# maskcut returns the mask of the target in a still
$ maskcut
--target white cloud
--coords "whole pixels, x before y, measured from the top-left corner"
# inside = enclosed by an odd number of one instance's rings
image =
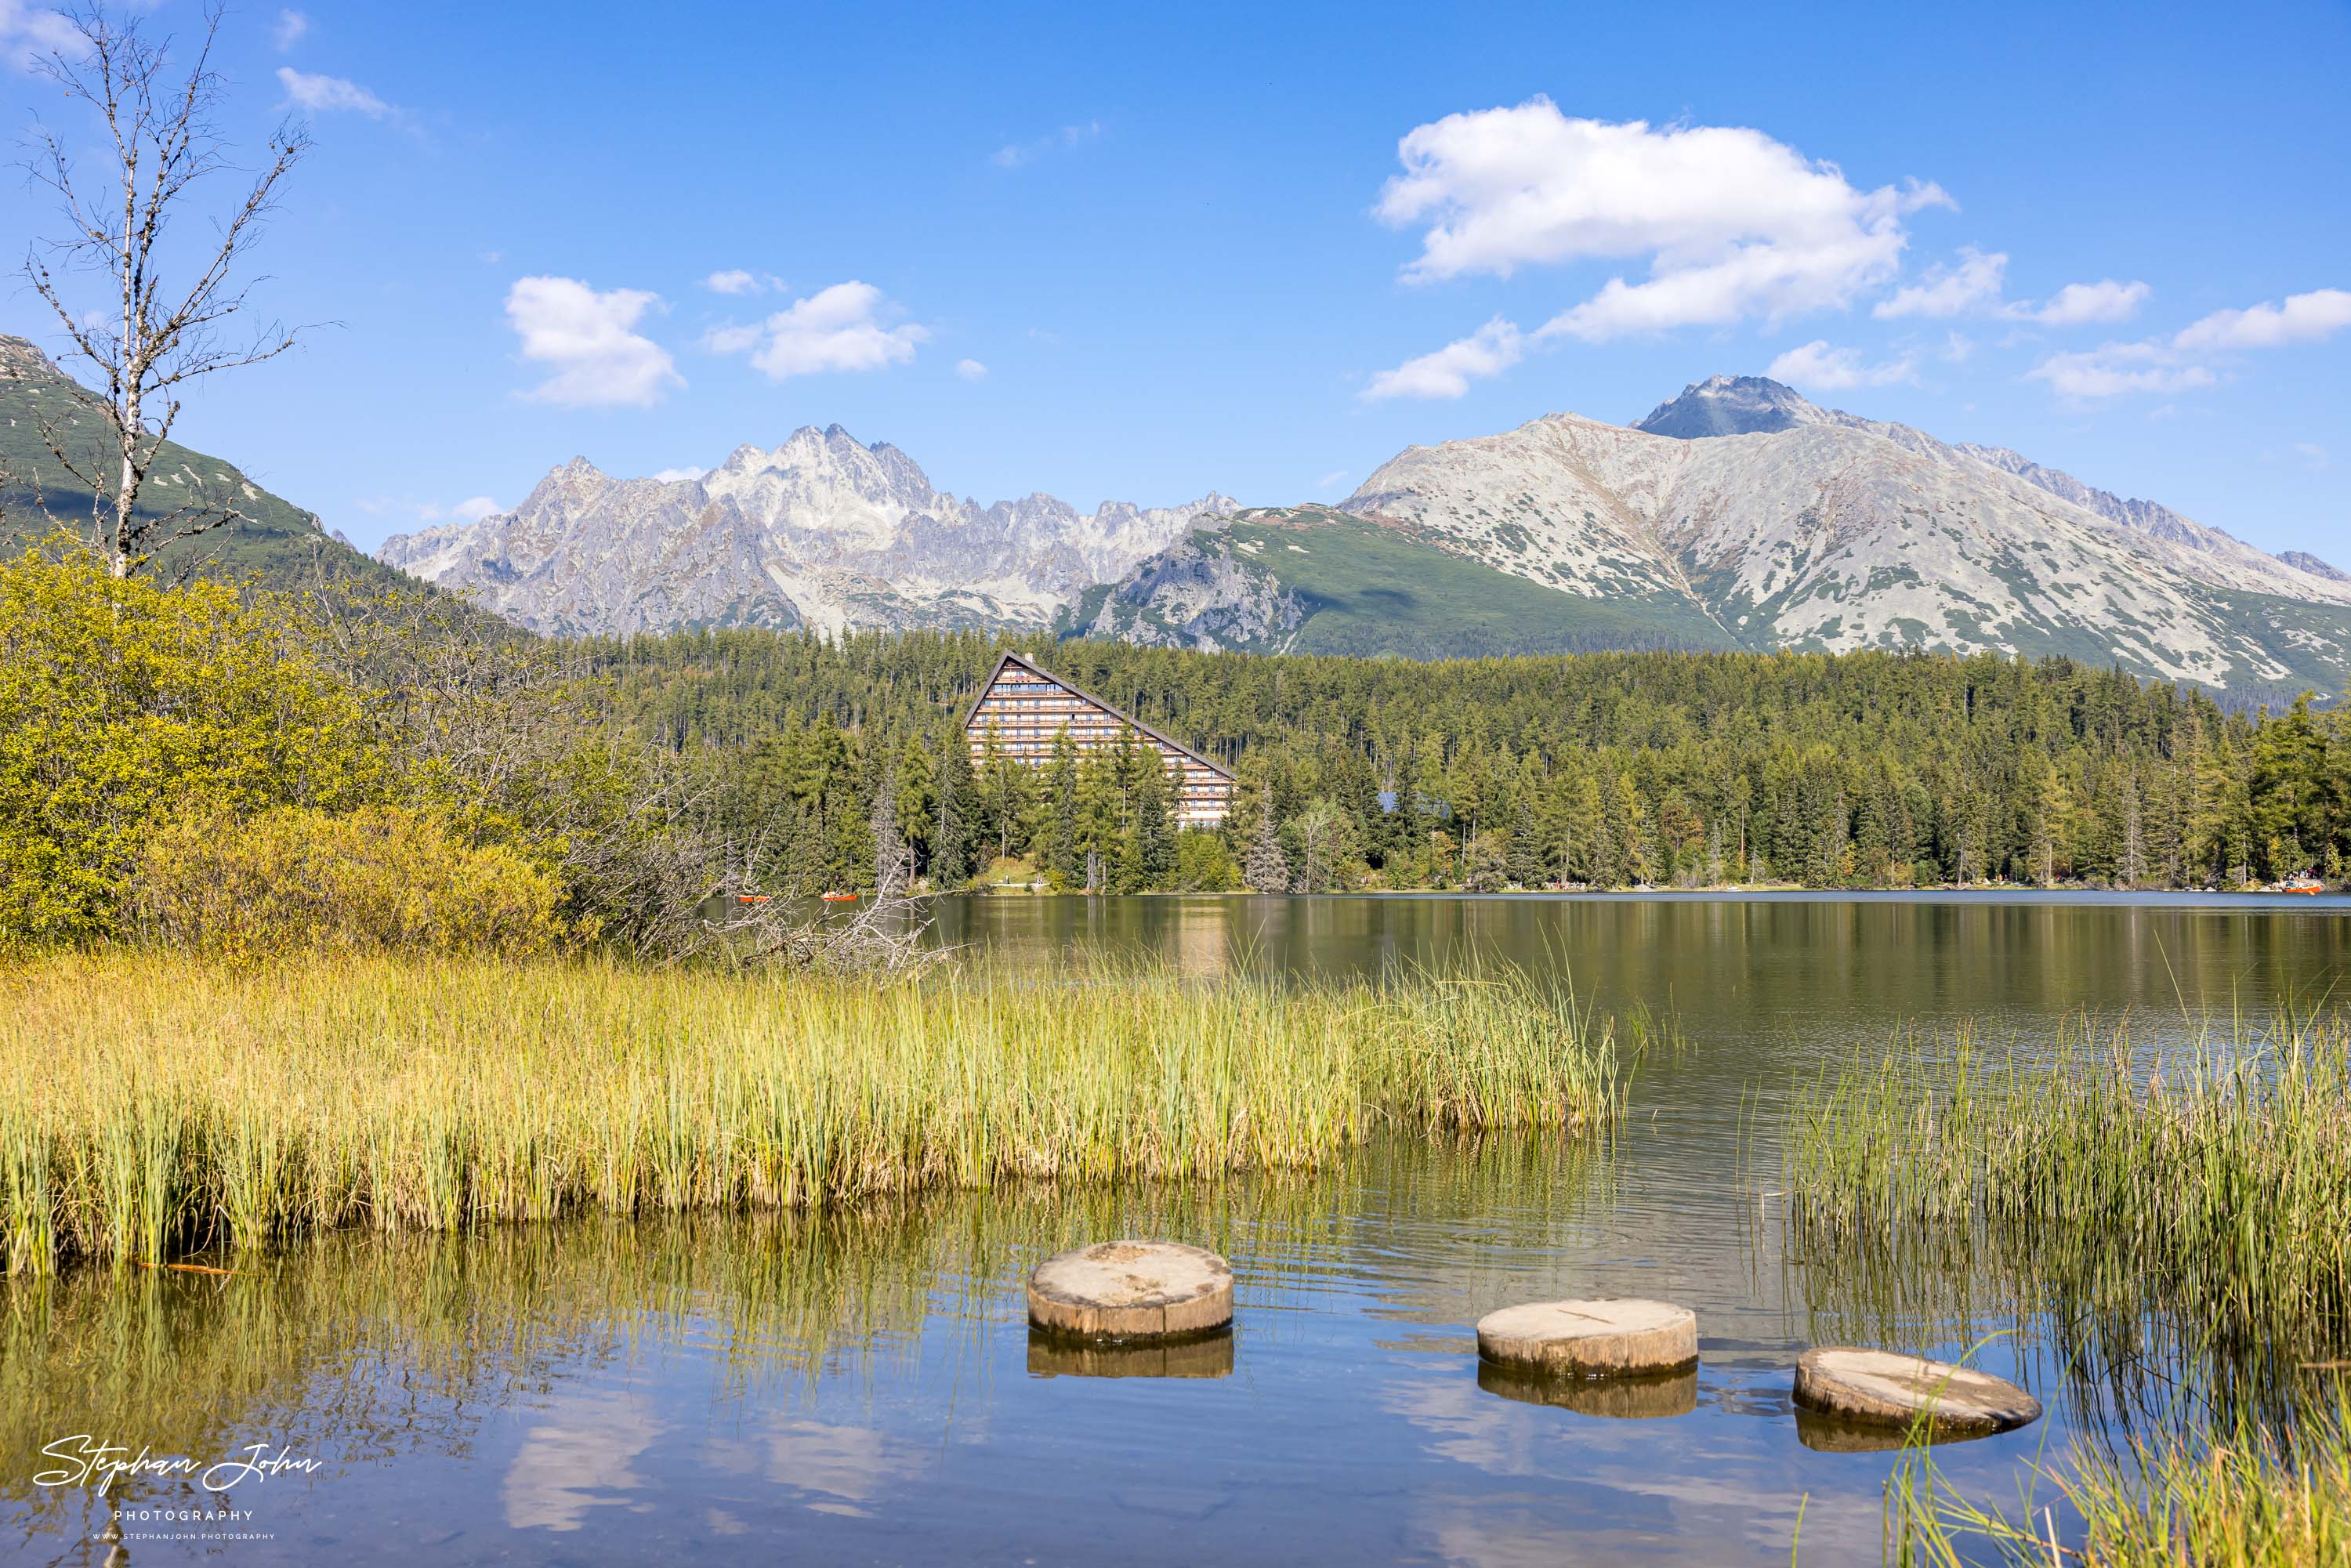
[[[1839,308],[1895,275],[1907,238],[1900,217],[1922,206],[1952,204],[1934,184],[1856,190],[1833,163],[1816,162],[1755,130],[1568,119],[1545,97],[1516,106],[1453,115],[1413,130],[1398,143],[1405,172],[1386,183],[1375,213],[1397,227],[1426,221],[1422,254],[1403,274],[1416,283],[1481,272],[1508,277],[1520,267],[1605,257],[1648,256],[1647,280],[1612,279],[1596,296],[1549,321],[1539,334],[1596,340],[1626,333]]]
[[[1865,363],[1860,350],[1851,347],[1833,347],[1824,340],[1817,340],[1778,355],[1767,369],[1766,376],[1799,386],[1828,391],[1899,383],[1915,379],[1915,361],[1908,357],[1871,365]]]
[[[651,477],[664,484],[700,478],[709,472],[705,466],[691,466],[670,467],[656,471]]]
[[[54,54],[76,55],[85,43],[68,17],[60,12],[15,0],[0,0],[0,51],[16,69],[28,70],[38,61]]]
[[[2044,303],[2022,302],[2005,307],[2001,313],[2010,319],[2029,320],[2054,326],[2121,321],[2132,317],[2152,290],[2143,280],[2124,284],[2109,277],[2094,284],[2069,283]]]
[[[2286,298],[2282,306],[2265,302],[2246,309],[2226,309],[2206,316],[2177,334],[2172,344],[2182,350],[2200,350],[2263,348],[2322,340],[2351,324],[2351,290],[2324,288]]]
[[[1350,470],[1336,470],[1323,476],[1315,482],[1313,488],[1318,491],[1326,492],[1337,487],[1349,475]]]
[[[272,43],[278,52],[287,52],[309,31],[309,20],[304,12],[291,8],[279,10],[271,30]]]
[[[772,274],[758,274],[743,269],[726,269],[713,272],[702,280],[702,287],[717,293],[732,296],[746,296],[782,290],[786,287],[785,280]]]
[[[2140,392],[2164,393],[2214,385],[2217,378],[2204,366],[2182,363],[2179,355],[2159,343],[2108,343],[2094,350],[2053,355],[2026,373],[2026,378],[2044,381],[2060,396],[2078,402]]]
[[[1520,361],[1525,341],[1519,328],[1498,315],[1470,336],[1374,375],[1361,395],[1366,402],[1395,397],[1458,399],[1467,392],[1471,379],[1491,377]]]
[[[705,346],[726,354],[751,350],[751,363],[774,381],[816,372],[872,371],[912,360],[917,346],[932,337],[928,329],[914,322],[884,326],[883,318],[895,312],[877,287],[852,279],[806,297],[752,328],[729,324],[711,330],[704,339]]]
[[[1951,363],[1964,363],[1970,358],[1978,346],[1975,340],[1958,331],[1949,331],[1943,357]]]
[[[1025,142],[1007,144],[990,155],[989,162],[998,167],[1008,170],[1020,168],[1054,151],[1072,149],[1100,135],[1102,128],[1097,120],[1080,124],[1065,125],[1054,132]]]
[[[275,74],[291,100],[296,106],[317,112],[352,111],[381,119],[392,112],[392,107],[365,88],[347,79],[298,71],[289,67],[279,67]]]
[[[988,373],[987,366],[973,359],[966,358],[958,361],[955,367],[956,373],[964,380],[976,382],[984,379]]]
[[[2230,352],[2323,340],[2351,325],[2351,291],[2324,288],[2285,298],[2283,304],[2265,302],[2245,309],[2225,309],[2207,315],[2168,338],[2109,343],[2091,351],[2051,356],[2027,373],[2027,379],[2041,379],[2065,398],[2083,401],[2141,392],[2161,393],[2214,385],[2220,378],[2201,361]]]
[[[2314,470],[2323,470],[2329,466],[2330,455],[2326,448],[2317,443],[2302,442],[2294,444],[2294,450],[2304,459],[2306,466]]]
[[[1872,314],[1880,319],[1916,317],[1944,319],[1958,316],[1981,304],[2000,298],[2008,256],[2004,253],[1986,253],[1969,247],[1962,250],[1957,267],[1936,266],[1928,269],[1919,283],[1903,287],[1874,308]]]
[[[658,401],[671,386],[684,384],[667,350],[632,330],[642,316],[663,304],[651,291],[620,288],[599,292],[579,279],[532,276],[516,281],[506,300],[507,314],[522,340],[522,355],[555,370],[547,381],[523,395],[530,400],[570,406],[647,406]]]

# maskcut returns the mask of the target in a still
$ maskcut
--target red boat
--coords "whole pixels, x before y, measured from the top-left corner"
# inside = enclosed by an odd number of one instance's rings
[[[2305,875],[2288,880],[2281,884],[2281,890],[2285,893],[2316,895],[2324,892],[2324,883],[2315,877]]]
[[[827,892],[820,895],[824,902],[846,902],[854,901],[861,895],[852,892]]]

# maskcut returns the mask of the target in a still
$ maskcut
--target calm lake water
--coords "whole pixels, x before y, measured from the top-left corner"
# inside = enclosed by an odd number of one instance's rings
[[[1954,1355],[1991,1333],[1979,1361],[2031,1385],[2052,1407],[2039,1427],[1937,1451],[1945,1472],[1986,1500],[2013,1503],[2035,1457],[2114,1437],[2146,1390],[2092,1357],[2065,1376],[2064,1332],[1963,1262],[1870,1268],[1788,1255],[1771,1198],[1779,1108],[1800,1076],[1882,1046],[1898,1028],[1977,1027],[2031,1050],[2083,1009],[2177,1041],[2351,988],[2351,903],[2325,898],[1655,896],[1567,899],[998,899],[952,904],[939,939],[1054,968],[1084,947],[1144,948],[1204,976],[1240,964],[1317,973],[1499,957],[1569,975],[1601,1012],[1644,1006],[1677,1023],[1682,1044],[1641,1061],[1613,1149],[1552,1138],[1383,1142],[1315,1176],[1170,1191],[965,1197],[862,1217],[550,1225],[462,1240],[335,1238],[248,1278],[86,1275],[47,1288],[0,1287],[0,1442],[8,1453],[0,1552],[30,1563],[612,1563],[705,1558],[838,1563],[1786,1563],[1801,1522],[1802,1562],[1876,1562],[1889,1453],[1825,1448],[1787,1396],[1795,1356],[1813,1343],[1867,1343]],[[1019,1299],[1025,1270],[1058,1247],[1138,1231],[1211,1244],[1234,1261],[1239,1310],[1232,1339],[1173,1353],[1078,1358],[1030,1343]],[[1687,1382],[1566,1407],[1481,1377],[1471,1325],[1513,1301],[1610,1293],[1667,1297],[1698,1312],[1702,1364]],[[209,1463],[257,1444],[316,1464],[236,1485],[230,1525],[152,1518],[207,1504],[194,1479],[144,1479],[115,1487],[121,1541],[99,1541],[110,1507],[82,1490],[33,1486],[44,1447],[78,1434]]]

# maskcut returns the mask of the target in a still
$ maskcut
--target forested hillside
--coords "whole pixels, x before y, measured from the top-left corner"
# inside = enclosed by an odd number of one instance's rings
[[[316,516],[264,489],[225,461],[165,440],[159,445],[139,514],[149,519],[207,520],[233,508],[236,520],[166,548],[154,566],[160,577],[171,580],[191,569],[226,581],[255,576],[277,588],[293,589],[327,581],[379,592],[402,586],[402,576],[324,530]],[[0,334],[0,545],[11,552],[58,531],[87,537],[92,522],[93,495],[75,473],[107,472],[109,461],[102,413],[94,395],[63,372],[28,340]],[[53,438],[75,459],[70,468],[50,448]]]
[[[960,634],[815,636],[722,631],[590,643],[586,656],[617,682],[623,712],[670,745],[709,760],[714,804],[747,847],[747,873],[782,887],[870,881],[876,819],[892,821],[937,883],[962,882],[997,853],[1034,854],[1042,869],[1075,883],[1092,863],[1106,885],[1210,885],[1235,874],[1303,888],[1791,882],[1820,887],[1984,883],[2233,885],[2317,871],[2335,881],[2351,856],[2351,723],[2300,702],[2283,714],[2231,714],[2203,694],[2074,662],[1890,654],[1612,653],[1437,662],[1225,654]],[[1137,821],[1133,771],[1106,758],[1037,775],[1008,763],[968,768],[955,730],[960,708],[1007,645],[1237,769],[1244,787],[1219,843],[1162,846],[1156,824]]]

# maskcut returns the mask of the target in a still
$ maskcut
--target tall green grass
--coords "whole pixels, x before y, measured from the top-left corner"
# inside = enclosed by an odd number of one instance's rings
[[[0,1455],[28,1460],[47,1443],[100,1420],[109,1439],[160,1454],[220,1455],[262,1433],[303,1453],[464,1452],[485,1412],[528,1392],[608,1380],[615,1369],[667,1366],[664,1377],[709,1378],[716,1419],[740,1419],[747,1404],[814,1403],[824,1383],[867,1386],[904,1374],[971,1388],[990,1375],[990,1325],[1022,1321],[1025,1272],[1042,1256],[1109,1235],[1170,1235],[1197,1241],[1235,1260],[1256,1339],[1271,1345],[1312,1328],[1308,1313],[1348,1262],[1468,1213],[1508,1213],[1518,1247],[1547,1253],[1566,1245],[1591,1198],[1605,1196],[1611,1140],[1554,1131],[1513,1134],[1378,1139],[1341,1152],[1313,1171],[1246,1175],[1217,1181],[1060,1187],[1031,1184],[823,1208],[578,1218],[461,1232],[347,1230],[262,1257],[226,1255],[232,1275],[85,1269],[0,1282]],[[1399,1325],[1455,1323],[1483,1286],[1455,1272],[1496,1253],[1489,1235],[1460,1241],[1458,1265],[1380,1285],[1383,1306]],[[69,1536],[88,1494],[30,1485],[37,1464],[0,1465],[0,1499]]]
[[[322,960],[244,972],[168,956],[110,953],[39,958],[0,977],[0,1239],[10,1272],[46,1271],[74,1257],[154,1263],[194,1249],[257,1247],[341,1227],[440,1230],[596,1209],[623,1215],[711,1209],[794,1208],[1024,1180],[1092,1184],[1312,1166],[1379,1128],[1604,1127],[1618,1113],[1618,1052],[1612,1030],[1556,989],[1518,973],[1288,985],[1257,977],[1191,982],[1161,968],[1102,963],[1035,977],[999,968],[941,969],[897,981],[650,972],[602,962]]]
[[[2120,1455],[2093,1453],[2033,1473],[2043,1497],[2027,1496],[2014,1512],[1972,1501],[1956,1490],[1935,1466],[1930,1448],[1909,1448],[1887,1485],[1886,1559],[1903,1568],[1954,1568],[1993,1562],[2031,1568],[2071,1562],[2103,1568],[2336,1568],[2351,1560],[2351,1408],[2338,1403],[2314,1415],[2290,1443],[2251,1423],[2135,1442]]]
[[[2126,1027],[2073,1027],[2051,1051],[1990,1056],[1968,1032],[1947,1043],[1906,1037],[1881,1057],[1802,1088],[1792,1096],[1783,1158],[1791,1230],[1807,1256],[1865,1245],[1960,1238],[2018,1270],[2078,1281],[2081,1298],[2114,1311],[2179,1313],[2207,1343],[2292,1356],[2326,1356],[2351,1333],[2351,1019],[2283,1019],[2266,1036],[2140,1049]]]

